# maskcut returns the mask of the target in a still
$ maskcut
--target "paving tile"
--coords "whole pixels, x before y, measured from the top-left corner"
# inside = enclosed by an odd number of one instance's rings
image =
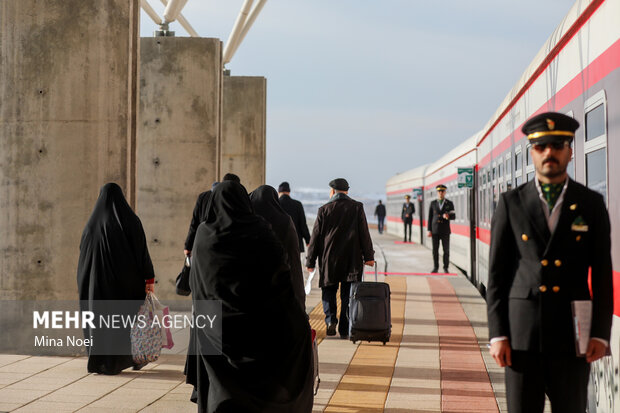
[[[49,392],[48,390],[28,390],[28,391],[17,389],[12,389],[4,388],[0,390],[0,400],[4,403],[16,403],[23,404],[28,403],[35,400]]]
[[[185,412],[190,413],[195,413],[197,409],[197,404],[190,401],[159,400],[154,403],[150,405],[139,411],[142,413],[168,413],[170,412],[181,413]]]
[[[12,411],[18,408],[24,404],[22,403],[10,403],[2,401],[0,401],[0,412],[7,412]]]
[[[63,402],[41,401],[36,401],[26,405],[14,411],[14,413],[31,413],[52,412],[56,413],[69,412],[73,412],[82,407],[84,404],[77,402]]]

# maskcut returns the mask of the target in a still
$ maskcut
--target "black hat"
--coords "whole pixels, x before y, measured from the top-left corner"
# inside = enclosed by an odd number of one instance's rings
[[[329,186],[335,190],[348,191],[349,187],[349,185],[345,178],[337,178],[331,181],[330,180]]]
[[[412,197],[408,194],[406,195],[405,196],[406,199],[410,199]]]
[[[285,181],[281,183],[278,188],[278,192],[290,192],[290,187],[288,182]]]
[[[445,185],[441,184],[439,185],[437,185],[436,188],[437,191],[442,190],[447,190],[447,187]]]
[[[541,144],[555,142],[569,141],[573,139],[577,128],[579,127],[579,123],[571,117],[558,112],[546,112],[535,116],[526,121],[521,130],[532,144]]]

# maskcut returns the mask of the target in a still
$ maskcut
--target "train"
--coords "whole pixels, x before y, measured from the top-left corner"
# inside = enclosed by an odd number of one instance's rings
[[[620,411],[619,385],[620,333],[620,163],[614,159],[620,152],[620,0],[578,0],[552,34],[492,116],[482,128],[436,161],[393,176],[386,183],[387,232],[403,237],[403,227],[400,214],[405,194],[417,201],[412,240],[430,248],[430,239],[426,237],[426,216],[430,202],[436,198],[435,186],[442,183],[448,187],[446,197],[454,202],[457,217],[451,224],[452,231],[450,257],[451,263],[462,271],[484,296],[488,280],[488,263],[491,222],[499,194],[534,179],[535,172],[527,139],[521,131],[522,124],[533,115],[548,111],[562,112],[578,120],[580,125],[573,142],[573,157],[568,167],[570,177],[602,194],[606,202],[611,221],[612,254],[614,287],[614,312],[610,356],[593,363],[588,392],[588,413],[607,413]],[[470,180],[462,179],[468,175],[472,176]]]

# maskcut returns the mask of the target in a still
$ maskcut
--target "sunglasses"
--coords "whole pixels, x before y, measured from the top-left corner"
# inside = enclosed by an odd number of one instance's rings
[[[440,192],[445,192],[445,190],[443,189],[440,189],[436,191]]]
[[[545,151],[547,147],[550,147],[555,150],[561,150],[569,146],[569,142],[567,141],[563,141],[561,142],[546,143],[546,144],[541,143],[533,144],[532,147],[535,151],[540,152],[541,152]]]

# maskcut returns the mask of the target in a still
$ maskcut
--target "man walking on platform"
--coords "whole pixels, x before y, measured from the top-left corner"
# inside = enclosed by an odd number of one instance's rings
[[[319,285],[322,289],[323,309],[326,316],[327,335],[332,336],[336,334],[336,326],[341,338],[348,339],[349,327],[349,320],[347,315],[351,282],[362,281],[364,264],[368,266],[374,266],[374,251],[362,203],[355,201],[348,196],[349,184],[344,178],[333,179],[329,184],[331,188],[329,202],[319,208],[308,249],[306,265],[308,271],[313,272],[318,257],[321,277]],[[339,284],[341,301],[340,319],[337,318],[337,303],[336,296]]]
[[[379,204],[376,206],[375,210],[374,215],[377,216],[378,226],[378,230],[379,234],[383,234],[385,215],[386,217],[386,210],[385,205],[383,205],[381,200],[379,200]]]
[[[429,208],[428,223],[428,237],[432,237],[432,250],[434,266],[430,273],[437,273],[439,266],[439,243],[441,242],[443,250],[443,269],[445,273],[449,273],[450,238],[451,230],[449,221],[455,219],[455,209],[453,203],[445,197],[447,187],[441,184],[436,187],[438,199],[432,201]]]
[[[304,245],[304,239],[307,246],[310,240],[310,236],[302,203],[290,197],[290,187],[288,182],[282,182],[278,188],[279,201],[280,205],[291,218],[295,227],[299,241],[299,249],[302,254],[305,250]]]
[[[572,155],[571,142],[580,123],[570,117],[559,113],[549,112],[537,115],[525,122],[522,129],[531,144],[531,154],[536,170],[535,179],[501,195],[492,222],[487,295],[490,353],[500,367],[505,367],[506,393],[509,412],[542,413],[547,394],[554,413],[585,413],[590,363],[604,356],[609,343],[613,309],[613,297],[610,228],[609,216],[602,196],[569,178],[566,171]],[[587,348],[583,354],[577,355],[572,307],[576,302],[592,309],[590,316],[582,314],[591,324],[589,334],[585,338]]]
[[[415,208],[414,204],[410,202],[410,195],[405,195],[406,202],[402,205],[401,218],[404,224],[404,237],[403,242],[411,242],[412,223],[414,212],[415,214]]]

